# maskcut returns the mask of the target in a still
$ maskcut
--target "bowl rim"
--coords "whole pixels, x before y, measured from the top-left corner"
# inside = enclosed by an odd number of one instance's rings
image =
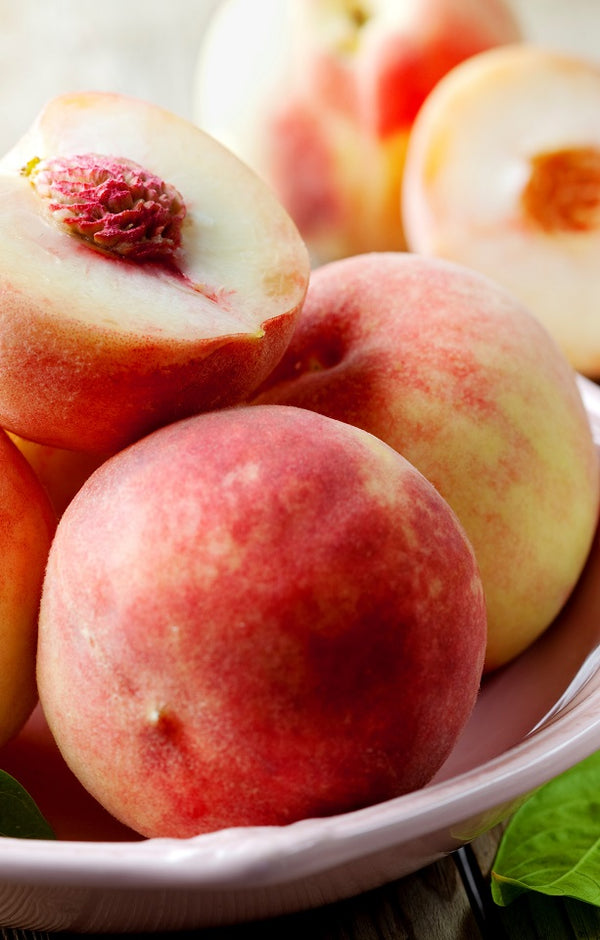
[[[597,670],[563,710],[511,748],[473,768],[413,792],[359,810],[328,817],[306,819],[284,826],[231,828],[184,839],[163,838],[118,842],[23,839],[7,837],[0,841],[0,872],[3,882],[23,882],[41,884],[99,885],[107,887],[187,887],[228,890],[270,885],[317,873],[338,865],[348,863],[372,853],[401,846],[412,839],[450,830],[504,805],[508,816],[511,802],[523,798],[545,782],[600,748],[600,669]]]

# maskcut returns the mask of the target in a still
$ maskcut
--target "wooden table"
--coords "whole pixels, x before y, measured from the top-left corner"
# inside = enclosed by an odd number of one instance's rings
[[[600,940],[600,909],[572,900],[549,898],[534,894],[524,896],[505,909],[494,906],[489,893],[489,873],[502,827],[497,828],[478,839],[465,852],[452,856],[398,881],[354,898],[321,908],[257,923],[176,933],[177,940],[482,940]],[[49,933],[1,928],[0,940],[53,940]],[[118,937],[130,937],[134,940],[164,940],[173,934],[87,935],[87,940],[114,940]],[[74,940],[74,933],[56,934],[57,940]]]

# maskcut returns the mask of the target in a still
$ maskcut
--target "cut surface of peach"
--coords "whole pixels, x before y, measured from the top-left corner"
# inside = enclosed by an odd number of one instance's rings
[[[306,289],[309,268],[306,249],[292,221],[265,185],[232,154],[189,122],[150,103],[114,94],[68,94],[50,101],[23,138],[0,162],[0,311],[0,424],[21,436],[53,445],[102,453],[113,451],[160,425],[183,415],[237,402],[268,373],[285,348]],[[137,240],[163,245],[163,251],[128,251]],[[114,226],[120,226],[120,245],[113,236]],[[98,231],[108,215],[104,240]],[[164,241],[172,226],[175,238]]]
[[[576,369],[592,377],[600,377],[600,320],[597,313],[600,284],[600,68],[586,60],[525,43],[479,54],[450,72],[432,92],[418,116],[408,149],[403,192],[404,226],[411,251],[444,257],[478,269],[513,291],[546,326]]]

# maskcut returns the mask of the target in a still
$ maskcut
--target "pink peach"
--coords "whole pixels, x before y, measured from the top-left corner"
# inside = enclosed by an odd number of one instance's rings
[[[405,245],[400,204],[405,150],[414,119],[428,93],[451,67],[485,49],[521,39],[521,29],[505,0],[383,0],[377,4],[350,0],[330,4],[319,0],[228,0],[218,6],[202,41],[195,78],[194,111],[196,122],[231,148],[268,181],[298,225],[316,264],[367,250],[400,249]]]
[[[596,525],[599,501],[598,460],[586,414],[571,366],[541,323],[511,295],[488,278],[449,262],[401,253],[375,253],[334,262],[314,271],[303,311],[287,352],[254,401],[306,407],[370,431],[398,450],[432,482],[457,513],[475,549],[485,589],[488,614],[487,670],[500,666],[523,650],[549,625],[569,596],[584,565]]]
[[[46,562],[56,525],[56,518],[48,498],[31,467],[7,434],[0,430],[0,595],[0,746],[15,736],[25,723],[37,701],[35,666],[38,611]]]
[[[50,446],[30,441],[8,432],[9,436],[28,461],[49,497],[58,518],[82,484],[100,464],[104,458],[84,453]]]
[[[49,726],[69,766],[92,795],[117,818],[144,835],[184,837],[228,826],[287,824],[303,817],[344,812],[423,786],[446,758],[474,705],[482,670],[486,632],[483,591],[472,548],[453,512],[429,482],[394,450],[364,431],[302,409],[267,406],[234,408],[197,416],[161,429],[106,461],[86,482],[62,515],[50,556],[41,606],[38,663],[40,698]]]

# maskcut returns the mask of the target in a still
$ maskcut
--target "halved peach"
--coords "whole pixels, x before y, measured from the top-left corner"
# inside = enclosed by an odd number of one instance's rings
[[[150,103],[116,94],[87,93],[61,96],[50,101],[29,130],[0,163],[0,425],[22,437],[54,446],[101,454],[113,452],[155,428],[184,416],[238,402],[265,377],[284,352],[305,294],[309,271],[308,254],[293,222],[266,185],[238,159],[193,124]]]
[[[403,199],[404,227],[412,251],[444,257],[475,268],[499,282],[520,298],[550,331],[575,368],[591,377],[600,378],[600,319],[597,314],[600,279],[600,67],[586,60],[535,45],[521,44],[482,53],[448,73],[429,96],[414,125],[405,166]]]

